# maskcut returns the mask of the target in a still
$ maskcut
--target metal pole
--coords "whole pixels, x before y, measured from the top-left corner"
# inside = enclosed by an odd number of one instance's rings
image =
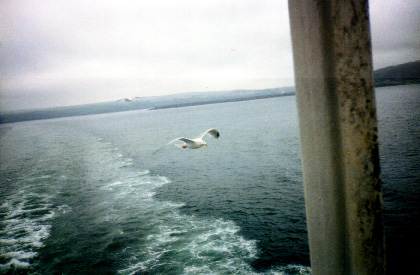
[[[371,46],[367,0],[337,0],[333,1],[289,0],[289,9],[294,59],[303,171],[308,232],[312,273],[325,275],[330,274],[385,274],[385,255],[382,210],[375,103],[373,85]]]

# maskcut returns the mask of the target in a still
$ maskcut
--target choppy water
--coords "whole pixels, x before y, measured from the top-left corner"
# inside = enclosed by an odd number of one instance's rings
[[[71,274],[310,274],[305,219],[296,112],[294,96],[270,99],[151,111],[140,111],[19,123],[1,126],[0,273]],[[419,101],[412,90],[419,90],[419,86],[380,88],[378,94],[384,186],[388,243],[392,248],[391,256],[403,255],[399,249],[410,240],[411,245],[405,254],[418,255],[418,237],[412,232],[418,232],[418,198],[419,193],[418,159],[418,129]],[[221,139],[206,138],[209,146],[198,150],[183,150],[174,146],[165,147],[154,154],[155,150],[174,138],[181,136],[194,136],[211,127],[217,128],[221,133]],[[391,265],[403,270],[403,265],[388,258]],[[395,98],[409,99],[398,108]],[[405,134],[403,125],[408,124],[409,137]],[[401,113],[409,104],[413,110]],[[395,162],[395,150],[401,153]],[[396,134],[396,124],[402,133]]]

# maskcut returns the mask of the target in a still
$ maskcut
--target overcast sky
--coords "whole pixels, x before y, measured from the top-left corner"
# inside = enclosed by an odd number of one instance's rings
[[[0,110],[26,109],[109,101],[137,96],[150,96],[188,92],[268,88],[294,85],[293,65],[287,0],[175,0],[155,0],[151,1],[115,0],[74,1],[66,0],[0,0]],[[420,0],[375,0],[370,3],[374,66],[379,68],[420,59]]]

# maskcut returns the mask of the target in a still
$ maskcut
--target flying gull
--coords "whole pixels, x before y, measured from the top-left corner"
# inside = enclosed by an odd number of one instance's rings
[[[174,144],[177,146],[181,148],[197,149],[202,147],[203,145],[207,146],[207,144],[203,139],[203,138],[207,133],[215,138],[219,138],[220,134],[217,130],[212,128],[204,132],[196,138],[192,139],[181,137],[171,141],[171,142],[167,143],[170,144],[174,142],[179,141],[184,142],[180,144]]]

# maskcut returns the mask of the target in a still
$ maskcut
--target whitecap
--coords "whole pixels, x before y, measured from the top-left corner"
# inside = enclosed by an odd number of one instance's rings
[[[192,216],[179,213],[179,207],[184,204],[179,204],[164,202],[160,202],[161,207],[153,222],[155,232],[148,235],[146,239],[145,248],[138,252],[135,258],[144,259],[141,261],[134,261],[126,268],[119,271],[123,274],[133,274],[137,272],[155,272],[154,269],[166,264],[170,265],[175,261],[184,274],[211,274],[214,270],[217,274],[234,272],[239,267],[247,272],[253,270],[248,263],[248,261],[255,258],[257,253],[256,241],[252,240],[247,240],[238,234],[239,228],[234,222],[221,219],[212,219],[208,220]]]
[[[140,176],[141,176],[145,175],[150,174],[150,170],[143,170],[145,171],[141,171],[137,174]]]
[[[123,184],[124,183],[120,181],[116,181],[116,182],[111,183],[107,185],[107,187],[111,187]]]
[[[61,205],[57,207],[58,212],[61,214],[65,214],[72,211],[72,208],[67,205]]]
[[[18,267],[29,267],[30,265],[30,264],[26,262],[20,261],[17,259],[12,259],[6,264],[1,266],[6,267],[13,267],[11,266]]]
[[[2,254],[3,257],[16,259],[20,260],[25,259],[30,259],[36,256],[37,254],[36,252],[18,251],[12,251],[14,252],[9,252]]]
[[[37,250],[44,246],[44,242],[50,235],[51,227],[51,220],[56,216],[56,212],[65,213],[66,206],[58,207],[54,207],[52,203],[52,195],[44,193],[37,193],[31,188],[26,189],[22,189],[16,193],[8,196],[2,205],[2,209],[5,214],[1,222],[3,229],[0,233],[0,239],[2,255],[3,260],[9,260],[9,263],[2,267],[9,266],[24,267],[29,266],[29,261],[37,255]]]

